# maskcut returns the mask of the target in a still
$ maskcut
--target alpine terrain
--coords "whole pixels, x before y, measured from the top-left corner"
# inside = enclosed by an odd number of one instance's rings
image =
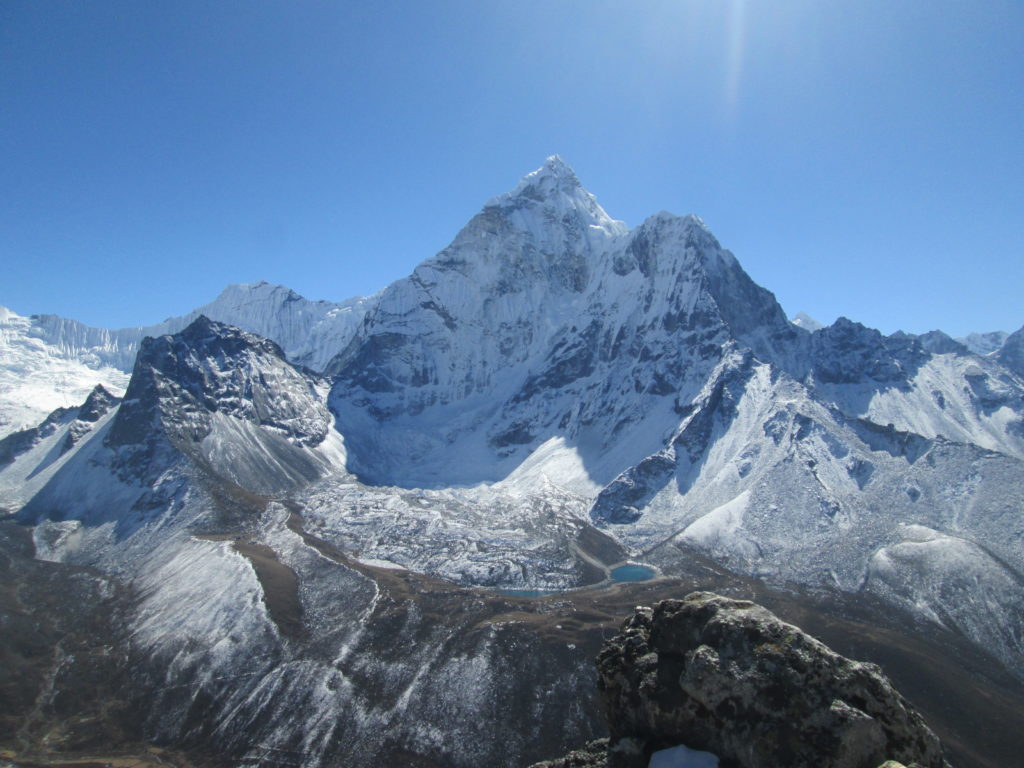
[[[878,662],[933,727],[954,766],[1000,765],[1018,759],[1024,738],[1011,724],[1024,702],[1024,330],[955,340],[942,333],[884,335],[845,317],[824,327],[804,315],[792,323],[769,291],[755,284],[699,218],[660,212],[633,229],[609,216],[557,155],[510,191],[487,202],[448,247],[372,297],[319,303],[266,283],[229,287],[214,303],[157,327],[106,331],[53,316],[0,315],[0,505],[12,518],[0,524],[1,654],[0,746],[24,760],[163,749],[182,764],[299,765],[519,766],[554,756],[603,733],[592,662],[606,634],[635,606],[701,589],[756,600],[847,654]]]

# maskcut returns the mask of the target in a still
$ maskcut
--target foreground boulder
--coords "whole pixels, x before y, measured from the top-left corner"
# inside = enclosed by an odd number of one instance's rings
[[[646,768],[653,752],[679,745],[716,754],[721,768],[875,768],[889,760],[931,768],[947,767],[937,738],[876,665],[848,660],[757,604],[699,592],[678,600],[662,601],[653,608],[640,607],[624,622],[621,632],[606,643],[598,657],[599,687],[606,710],[610,738],[604,755],[596,744],[548,766],[608,766],[612,768]]]

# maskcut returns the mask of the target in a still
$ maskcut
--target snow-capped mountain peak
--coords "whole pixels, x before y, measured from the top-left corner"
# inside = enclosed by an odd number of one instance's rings
[[[980,355],[986,355],[998,351],[1004,344],[1009,334],[1004,331],[994,331],[982,333],[970,333],[966,336],[955,339],[964,345],[971,351]]]
[[[513,199],[522,196],[530,197],[535,199],[551,197],[561,195],[573,195],[584,188],[574,171],[557,153],[547,158],[542,166],[523,177],[514,189],[494,200],[505,198]]]
[[[284,353],[276,342],[200,316],[179,333],[143,340],[126,396],[126,407],[119,413],[110,433],[113,443],[140,442],[154,431],[151,427],[141,430],[136,428],[138,424],[160,419],[166,428],[171,421],[177,436],[201,439],[211,431],[209,413],[235,416],[273,429],[298,443],[317,445],[324,439],[329,421],[316,400],[311,382],[286,362]],[[169,403],[173,405],[174,413],[168,414]]]
[[[528,184],[534,183],[538,184],[550,180],[556,183],[580,188],[580,182],[573,169],[556,153],[547,158],[542,166],[526,175],[515,190],[518,191]]]
[[[811,332],[818,331],[826,326],[806,313],[801,311],[791,318],[792,324]]]
[[[484,206],[484,215],[490,208],[500,208],[518,225],[537,232],[539,222],[560,223],[568,229],[578,229],[586,234],[605,238],[625,234],[629,229],[624,222],[612,219],[599,204],[594,196],[584,188],[572,168],[557,155],[551,155],[540,168],[528,174],[509,192],[490,199]]]

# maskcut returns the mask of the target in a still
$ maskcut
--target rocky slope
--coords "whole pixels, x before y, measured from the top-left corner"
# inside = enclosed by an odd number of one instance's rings
[[[42,432],[35,451],[20,451],[7,470],[34,467],[40,486],[18,515],[32,524],[38,556],[70,567],[99,566],[137,597],[117,631],[131,638],[126,665],[131,680],[120,690],[143,714],[141,729],[151,741],[201,748],[243,763],[277,760],[309,767],[344,760],[402,762],[411,754],[425,764],[452,764],[446,741],[456,735],[464,745],[456,764],[498,763],[502,754],[530,752],[521,735],[535,716],[556,723],[555,710],[573,705],[583,666],[572,642],[548,638],[534,628],[569,638],[542,615],[525,623],[514,617],[537,612],[513,598],[363,564],[303,528],[298,506],[282,499],[343,465],[344,453],[325,406],[326,388],[319,379],[292,366],[274,343],[200,317],[181,333],[144,341],[123,403],[71,449],[46,466],[37,465],[39,452],[63,440],[61,432]],[[493,722],[508,720],[507,740],[481,739]],[[539,683],[565,692],[533,702],[531,691]],[[534,661],[511,668],[506,659],[521,652]],[[516,700],[532,701],[530,708],[509,712]],[[555,744],[562,738],[560,725],[544,740]]]

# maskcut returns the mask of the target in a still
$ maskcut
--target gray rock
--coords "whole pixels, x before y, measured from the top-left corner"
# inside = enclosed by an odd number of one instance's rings
[[[699,592],[678,600],[663,601],[653,608],[639,607],[625,622],[619,635],[608,641],[598,657],[599,686],[606,709],[610,733],[608,764],[612,768],[643,768],[652,752],[680,744],[718,754],[722,768],[766,768],[816,766],[839,768],[874,768],[889,759],[935,768],[946,766],[939,740],[876,665],[848,660],[756,604]]]
[[[1022,328],[1011,334],[1006,338],[1000,350],[996,353],[996,357],[1001,364],[1018,374],[1024,376],[1024,326]]]
[[[599,739],[590,742],[582,749],[573,751],[562,757],[554,760],[544,761],[534,764],[529,768],[606,768],[608,764],[608,739]]]

